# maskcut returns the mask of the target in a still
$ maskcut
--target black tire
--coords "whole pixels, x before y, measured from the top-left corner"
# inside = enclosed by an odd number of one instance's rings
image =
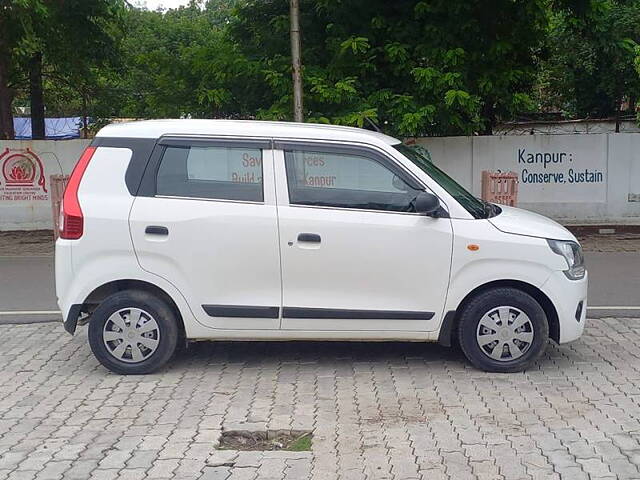
[[[460,313],[458,328],[458,338],[462,349],[465,355],[474,366],[484,371],[506,373],[523,371],[539,358],[543,353],[548,342],[549,334],[548,322],[544,311],[540,304],[530,295],[518,289],[505,287],[487,290],[480,293],[465,304]],[[521,343],[517,340],[510,340],[522,346],[502,346],[503,340],[496,340],[496,348],[501,347],[495,355],[504,356],[503,360],[497,360],[489,356],[493,351],[490,346],[485,345],[486,351],[482,347],[478,338],[479,330],[479,325],[484,315],[501,306],[507,306],[518,309],[529,317],[530,323],[523,327],[524,333],[533,333],[532,341]],[[513,351],[521,357],[509,360],[511,348],[520,349]]]
[[[112,295],[103,301],[96,309],[92,315],[89,323],[88,334],[91,349],[98,361],[109,370],[119,374],[148,374],[157,370],[166,364],[174,354],[180,334],[175,313],[170,306],[157,297],[147,292],[135,290],[125,290]],[[149,314],[155,321],[158,328],[153,332],[160,338],[154,351],[140,361],[133,363],[120,360],[110,353],[103,338],[105,325],[113,314],[121,310],[135,307]]]

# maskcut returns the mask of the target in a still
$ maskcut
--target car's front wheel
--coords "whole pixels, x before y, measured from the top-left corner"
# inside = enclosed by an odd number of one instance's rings
[[[548,342],[549,330],[545,312],[538,302],[529,294],[514,288],[496,288],[482,292],[467,303],[463,308],[459,317],[458,332],[461,348],[471,363],[482,370],[494,372],[514,372],[524,370],[542,355]]]
[[[100,363],[113,372],[124,374],[146,374],[158,370],[170,359],[175,351],[179,336],[179,331],[175,314],[165,302],[153,295],[143,291],[128,290],[119,292],[107,298],[96,308],[90,320],[88,332],[90,347]]]

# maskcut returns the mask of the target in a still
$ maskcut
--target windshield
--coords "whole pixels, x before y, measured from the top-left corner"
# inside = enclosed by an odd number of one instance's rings
[[[487,218],[493,215],[493,207],[489,204],[475,197],[431,162],[430,155],[427,150],[420,146],[408,146],[404,144],[398,144],[392,146],[426,173],[452,196],[475,218]]]

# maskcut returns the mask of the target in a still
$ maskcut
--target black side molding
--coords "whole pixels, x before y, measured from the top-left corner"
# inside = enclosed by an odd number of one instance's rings
[[[226,317],[249,318],[262,318],[275,319],[279,318],[279,307],[275,306],[242,306],[220,305],[202,305],[202,307],[207,314],[212,317]]]
[[[69,334],[74,335],[77,325],[79,316],[83,305],[81,304],[73,304],[70,308],[67,317],[64,321],[64,328]]]
[[[456,312],[457,311],[453,310],[446,313],[444,318],[439,332],[438,343],[443,346],[449,347],[452,345],[453,335],[454,319],[455,321]]]
[[[374,310],[359,310],[337,309],[311,308],[289,307],[283,307],[283,318],[303,318],[326,319],[378,319],[401,320],[429,320],[434,316],[434,312],[398,311]]]
[[[359,310],[312,308],[284,307],[283,312],[283,318],[336,319],[374,319],[397,320],[429,320],[434,317],[434,312],[398,311],[374,310]],[[275,319],[279,318],[279,307],[273,306],[244,306],[222,305],[202,305],[202,307],[207,314],[212,317],[262,318],[266,318]]]

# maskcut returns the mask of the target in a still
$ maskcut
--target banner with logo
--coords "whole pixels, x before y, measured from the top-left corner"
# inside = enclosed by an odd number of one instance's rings
[[[89,140],[74,140],[60,141],[46,140],[42,141],[22,140],[14,141],[0,141],[0,230],[41,229],[51,229],[53,224],[52,217],[50,176],[55,175],[69,175]]]
[[[0,154],[0,163],[2,175],[0,179],[0,201],[49,201],[49,196],[47,186],[47,179],[45,175],[44,166],[38,155],[29,148],[23,149],[14,149],[6,148]]]

